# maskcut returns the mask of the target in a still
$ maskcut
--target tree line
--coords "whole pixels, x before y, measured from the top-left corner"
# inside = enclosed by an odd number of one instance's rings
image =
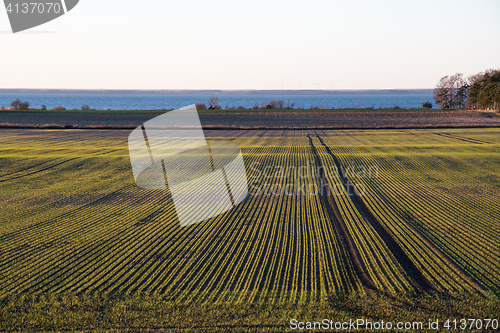
[[[465,78],[463,74],[459,73],[451,76],[445,76],[440,79],[434,90],[434,99],[436,103],[440,105],[442,109],[488,109],[495,110],[500,109],[500,70],[495,70],[491,69]]]

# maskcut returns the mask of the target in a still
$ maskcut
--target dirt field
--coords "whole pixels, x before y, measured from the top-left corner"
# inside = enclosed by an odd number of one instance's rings
[[[200,119],[204,128],[210,129],[348,129],[406,128],[461,127],[500,127],[500,115],[496,113],[467,111],[425,112],[420,111],[394,112],[308,112],[296,112],[242,113],[234,112],[212,113],[200,113]],[[99,113],[43,112],[0,112],[0,127],[23,127],[28,128],[52,125],[56,128],[66,127],[89,128],[133,128],[158,115],[158,113]]]

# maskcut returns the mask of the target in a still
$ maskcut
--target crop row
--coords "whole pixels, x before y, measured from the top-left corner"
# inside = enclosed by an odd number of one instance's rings
[[[419,287],[413,281],[405,272],[403,268],[380,235],[355,204],[352,197],[355,189],[346,187],[341,178],[339,173],[327,172],[325,174],[329,186],[328,190],[331,192],[338,214],[338,223],[343,223],[347,230],[347,236],[354,245],[355,251],[352,255],[357,257],[364,272],[368,275],[370,280],[376,288],[393,293],[417,289]],[[312,142],[327,170],[334,170],[335,162],[327,150],[317,138],[312,138]]]
[[[1,295],[12,293],[156,293],[170,295],[179,301],[188,300],[196,295],[208,301],[226,299],[234,301],[261,300],[271,297],[303,302],[325,296],[330,292],[361,288],[338,230],[330,218],[322,198],[296,192],[292,196],[284,193],[251,195],[241,204],[228,212],[193,226],[180,228],[168,190],[140,190],[134,183],[126,156],[121,152],[112,154],[104,141],[81,140],[86,149],[78,149],[78,144],[63,152],[52,152],[48,160],[59,154],[76,159],[67,163],[0,184],[1,198],[6,203],[1,226],[11,219],[15,224],[0,236],[0,265]],[[276,146],[269,145],[264,150],[260,144],[242,147],[247,168],[253,162],[259,162],[259,168],[278,165],[300,167],[315,158],[310,146],[286,145],[276,140]],[[291,176],[272,180],[273,184],[284,185],[294,183],[294,189],[318,182],[311,176],[306,179]],[[263,174],[253,179],[251,170],[247,170],[251,187],[269,181]],[[29,141],[30,156],[37,156],[37,147],[43,152],[48,148]],[[19,199],[35,194],[40,199],[36,202],[9,200],[10,194]],[[23,188],[33,188],[33,193],[23,193]]]
[[[441,290],[475,290],[482,287],[497,289],[499,284],[498,278],[498,249],[494,240],[498,233],[498,189],[486,183],[479,181],[469,173],[457,172],[454,164],[445,163],[440,155],[416,154],[405,155],[375,152],[369,153],[347,154],[345,147],[337,148],[326,138],[332,150],[337,150],[337,155],[344,168],[369,168],[376,165],[380,173],[375,177],[359,177],[354,173],[347,174],[351,182],[357,182],[364,185],[366,192],[362,199],[368,208],[384,225],[431,281]],[[465,158],[459,149],[453,160],[459,164]],[[485,157],[477,154],[476,159]],[[478,187],[482,188],[481,192],[476,191]]]
[[[395,176],[389,173],[382,172],[378,178],[366,182],[370,198],[376,198],[382,204],[388,207],[385,211],[391,211],[407,224],[412,226],[426,239],[453,261],[468,276],[476,280],[486,287],[492,289],[498,288],[500,282],[498,278],[500,270],[500,251],[497,245],[498,228],[497,223],[499,219],[497,195],[486,195],[482,196],[475,190],[468,192],[461,189],[458,193],[452,190],[464,186],[468,181],[455,175],[449,178],[439,174],[445,172],[449,175],[454,173],[451,165],[430,166],[426,158],[413,158],[411,162],[419,170],[427,170],[422,177],[422,172],[414,173],[407,167]],[[384,171],[386,164],[397,165],[398,161],[390,157],[379,158],[375,160],[365,156],[361,159],[356,158],[350,160],[355,163],[361,164],[378,163]],[[482,184],[485,188],[484,194],[496,189],[486,184]],[[428,179],[429,174],[434,179],[440,178],[439,186],[435,186],[435,182]],[[474,180],[474,187],[478,186]]]

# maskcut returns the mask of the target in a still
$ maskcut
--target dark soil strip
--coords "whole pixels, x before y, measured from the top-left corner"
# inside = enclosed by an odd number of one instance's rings
[[[331,217],[333,215],[338,224],[343,240],[346,245],[352,261],[354,265],[354,268],[364,287],[375,290],[377,288],[368,275],[366,269],[362,263],[358,252],[336,205],[332,195],[331,191],[324,191],[323,195],[328,203],[327,208]],[[328,188],[332,188],[325,177],[324,168],[325,166],[313,143],[311,136],[307,135],[308,138],[316,156],[319,167],[321,167],[321,176],[324,183]]]
[[[354,187],[349,181],[342,171],[339,174],[342,180],[342,182],[345,188],[356,208],[360,213],[370,224],[379,235],[406,273],[421,288],[426,291],[434,290],[435,288],[415,265],[396,241],[387,231],[375,217],[364,203],[358,196],[356,193],[350,190]],[[343,170],[337,157],[333,154],[329,148],[317,134],[318,139],[332,157],[338,170]]]
[[[498,128],[500,126],[495,124],[489,125],[431,125],[412,125],[403,124],[399,125],[384,125],[348,126],[344,125],[326,126],[268,126],[270,125],[262,126],[215,125],[203,125],[202,128],[206,130],[343,130],[380,129],[384,130],[393,129],[447,129],[470,128]],[[86,130],[90,129],[103,130],[133,130],[138,126],[132,125],[71,125],[49,124],[36,125],[34,124],[19,124],[1,123],[0,128],[23,129],[79,129]]]

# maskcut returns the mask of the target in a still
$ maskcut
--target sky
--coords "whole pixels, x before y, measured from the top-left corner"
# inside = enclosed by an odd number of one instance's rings
[[[440,77],[458,72],[469,75],[491,68],[500,68],[500,19],[500,0],[399,0],[395,1],[353,0],[349,1],[331,0],[219,0],[145,1],[117,0],[81,0],[75,8],[60,18],[24,32],[12,34],[6,12],[0,9],[0,88],[81,89],[392,89],[434,88]]]

